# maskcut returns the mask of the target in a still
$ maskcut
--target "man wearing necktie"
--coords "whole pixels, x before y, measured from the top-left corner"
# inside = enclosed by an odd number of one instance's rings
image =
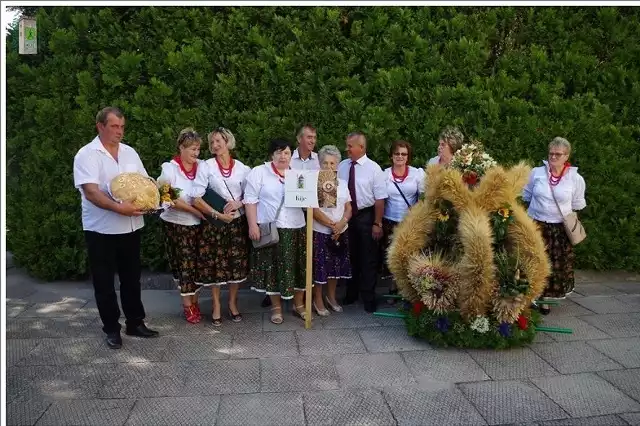
[[[376,288],[379,257],[378,242],[383,235],[382,226],[382,220],[385,200],[388,196],[384,175],[380,166],[366,156],[366,137],[360,131],[348,135],[346,141],[348,158],[342,161],[338,167],[338,178],[343,179],[348,182],[348,187],[352,202],[352,217],[349,222],[349,237],[351,253],[352,279],[348,281],[346,296],[343,305],[353,304],[361,296],[366,312],[376,312],[375,286]]]

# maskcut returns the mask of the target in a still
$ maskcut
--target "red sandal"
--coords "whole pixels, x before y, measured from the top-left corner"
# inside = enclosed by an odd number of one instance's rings
[[[184,308],[184,312],[186,319],[189,323],[195,324],[200,322],[200,316],[195,307],[196,306],[190,305],[192,306],[185,306]]]

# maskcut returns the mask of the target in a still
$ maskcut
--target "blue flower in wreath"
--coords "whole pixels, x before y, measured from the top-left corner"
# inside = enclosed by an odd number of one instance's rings
[[[506,322],[502,322],[499,327],[499,332],[504,338],[510,337],[511,333],[511,326],[510,324]]]
[[[445,333],[447,332],[450,325],[449,319],[446,317],[439,317],[436,322],[436,328],[441,332]]]

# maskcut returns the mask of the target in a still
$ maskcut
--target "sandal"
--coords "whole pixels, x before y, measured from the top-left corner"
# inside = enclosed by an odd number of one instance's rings
[[[200,322],[200,317],[195,308],[192,304],[191,306],[185,306],[183,307],[184,311],[184,315],[188,323],[195,324]]]
[[[313,302],[313,307],[318,315],[324,317],[326,317],[330,315],[330,311],[325,308],[323,310],[319,310],[315,302]]]
[[[278,325],[282,323],[283,321],[283,317],[281,311],[281,307],[274,307],[270,309],[272,312],[275,311],[280,311],[280,313],[272,313],[271,316],[270,321],[274,324]]]
[[[547,315],[549,314],[551,310],[549,306],[545,304],[540,304],[538,308],[539,312],[543,315]]]
[[[305,305],[295,306],[293,312],[294,316],[297,316],[303,320],[306,320],[306,309],[305,311],[304,306]],[[302,308],[302,310],[301,311],[298,309]]]
[[[230,318],[233,322],[237,323],[241,322],[243,318],[241,313],[235,314],[233,314],[231,310],[230,308],[228,313]]]
[[[342,312],[343,310],[343,309],[340,305],[336,303],[332,303],[328,296],[325,299],[326,304],[328,305],[330,309],[336,312]]]

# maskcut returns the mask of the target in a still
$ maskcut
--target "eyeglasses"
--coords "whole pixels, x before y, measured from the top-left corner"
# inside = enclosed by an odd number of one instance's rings
[[[551,152],[547,155],[549,155],[549,157],[561,157],[566,155],[566,153]]]
[[[182,142],[183,142],[186,140],[199,138],[199,136],[197,132],[191,131],[190,131],[183,133],[180,137],[179,141]]]
[[[396,152],[392,154],[395,156],[407,157],[408,155],[408,153],[402,152]]]

